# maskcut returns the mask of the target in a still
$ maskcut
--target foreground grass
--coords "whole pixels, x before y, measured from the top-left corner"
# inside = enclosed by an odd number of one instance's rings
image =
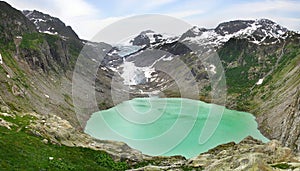
[[[124,170],[128,168],[127,164],[123,162],[114,162],[112,158],[106,153],[101,151],[97,151],[85,148],[77,147],[72,147],[62,146],[51,144],[47,144],[43,143],[41,138],[31,135],[22,124],[27,123],[28,119],[24,118],[18,117],[14,119],[19,125],[10,130],[0,126],[0,170],[87,170],[91,171],[96,170]],[[25,121],[20,123],[20,120]]]

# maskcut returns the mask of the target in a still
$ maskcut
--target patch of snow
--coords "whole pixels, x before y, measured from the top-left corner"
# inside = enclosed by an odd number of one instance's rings
[[[165,58],[165,57],[161,59],[164,61],[171,61],[174,57],[170,55],[169,57]],[[165,54],[164,56],[166,56]]]
[[[113,55],[117,55],[118,53],[116,49],[113,50],[113,51],[107,54],[107,55],[112,56]]]
[[[38,22],[46,22],[48,21],[40,18],[32,18],[31,21],[33,21],[36,26]]]
[[[0,53],[0,63],[2,66],[3,62],[2,55]]]
[[[212,73],[215,74],[216,74],[216,69],[215,65],[211,64],[210,64],[209,68]]]
[[[50,98],[50,96],[46,94],[43,95],[47,98]]]
[[[54,32],[46,31],[40,31],[40,32],[52,35],[58,35],[58,33],[56,32],[52,33]]]
[[[152,77],[152,73],[156,72],[155,71],[155,68],[151,68],[145,67],[144,70],[145,77],[149,79]]]
[[[133,62],[129,62],[125,60],[124,59],[124,63],[119,67],[123,68],[123,72],[119,75],[125,80],[123,81],[125,85],[137,85],[141,83],[146,82],[149,80],[151,80],[153,76],[152,75],[155,71],[154,65],[160,60],[162,59],[160,58],[153,62],[154,63],[150,66],[144,67],[137,67]]]
[[[101,67],[102,70],[108,71],[109,70],[105,67]]]
[[[264,78],[261,78],[261,80],[260,78],[256,84],[257,85],[261,85],[263,82]]]
[[[198,27],[194,26],[192,29],[192,32],[197,33],[201,32],[200,31]]]
[[[119,72],[118,71],[117,69],[113,67],[110,67],[108,68],[115,72]],[[107,70],[107,69],[106,68],[106,70]]]
[[[97,60],[93,58],[92,57],[92,61],[96,63],[97,63]]]
[[[137,68],[134,64],[133,62],[124,61],[124,62],[121,66],[123,69],[123,74],[122,72],[121,77],[125,80],[123,81],[125,85],[137,85],[137,84],[134,78],[135,73],[137,69]]]
[[[7,78],[11,78],[10,75],[7,74]]]

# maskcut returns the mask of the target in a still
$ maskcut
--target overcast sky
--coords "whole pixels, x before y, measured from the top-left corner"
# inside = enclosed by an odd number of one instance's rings
[[[114,22],[127,17],[144,14],[162,14],[167,15],[181,19],[193,25],[208,28],[214,28],[221,22],[237,19],[253,19],[268,18],[292,30],[300,31],[300,0],[255,0],[251,1],[241,0],[171,0],[151,0],[147,1],[135,0],[110,0],[108,1],[100,0],[18,0],[3,0],[9,3],[14,7],[20,10],[30,9],[31,10],[35,9],[59,18],[68,25],[70,25],[80,37],[89,40],[100,30],[106,26]]]

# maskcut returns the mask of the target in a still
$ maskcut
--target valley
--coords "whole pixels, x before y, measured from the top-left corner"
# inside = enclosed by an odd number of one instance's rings
[[[300,169],[300,37],[299,33],[288,29],[268,19],[246,20],[237,20],[220,23],[216,28],[208,29],[195,26],[180,35],[170,35],[149,30],[142,30],[131,38],[118,44],[109,44],[105,42],[94,42],[80,39],[73,29],[59,19],[35,10],[20,11],[5,2],[0,1],[0,113],[0,168],[7,170],[27,169],[32,170],[127,170],[168,170],[172,169],[185,170],[216,170],[220,169],[231,170],[243,170]],[[187,154],[186,148],[178,148],[176,152],[167,153],[167,156],[150,156],[152,150],[145,154],[124,143],[122,139],[96,139],[85,133],[93,117],[101,112],[108,113],[126,102],[149,98],[170,99],[184,98],[206,104],[226,106],[228,118],[229,131],[240,130],[248,123],[256,131],[255,135],[249,134],[210,145],[208,149],[196,151],[192,149],[193,154]],[[242,123],[245,118],[241,117],[240,126],[233,127],[232,114],[238,111],[249,112],[249,121]],[[128,124],[118,130],[133,135],[135,131],[127,132]],[[151,138],[151,131],[147,128],[148,134],[140,132],[143,137]],[[150,107],[136,104],[142,112]],[[197,135],[202,126],[199,118]],[[110,121],[118,126],[114,117]],[[175,119],[171,122],[162,126],[171,126]],[[196,107],[192,106],[190,110],[192,114]]]

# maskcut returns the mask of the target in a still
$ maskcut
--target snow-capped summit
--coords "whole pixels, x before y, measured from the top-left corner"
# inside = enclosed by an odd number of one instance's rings
[[[177,40],[177,37],[174,37],[166,34],[158,33],[155,32],[151,30],[145,30],[147,31],[143,31],[138,35],[131,40],[130,39],[130,43],[133,45],[140,46],[148,46],[160,43],[175,41]]]
[[[238,20],[226,22],[220,24],[214,29],[206,29],[194,27],[190,29],[185,33],[181,36],[180,40],[184,42],[192,42],[200,44],[209,45],[216,47],[220,46],[226,42],[231,38],[247,38],[250,42],[258,44],[272,44],[281,41],[281,39],[285,39],[288,29],[287,29],[272,21],[267,19],[261,19],[259,20]]]
[[[34,23],[38,31],[44,33],[55,35],[59,35],[64,37],[71,38],[79,39],[78,35],[74,32],[70,26],[67,26],[59,19],[35,10],[34,11],[24,10],[23,13],[26,17]]]
[[[208,31],[208,30],[204,28],[200,28],[196,26],[194,26],[186,32],[182,34],[181,38],[179,38],[183,40],[185,38],[190,37],[194,37],[199,36],[204,32]]]

